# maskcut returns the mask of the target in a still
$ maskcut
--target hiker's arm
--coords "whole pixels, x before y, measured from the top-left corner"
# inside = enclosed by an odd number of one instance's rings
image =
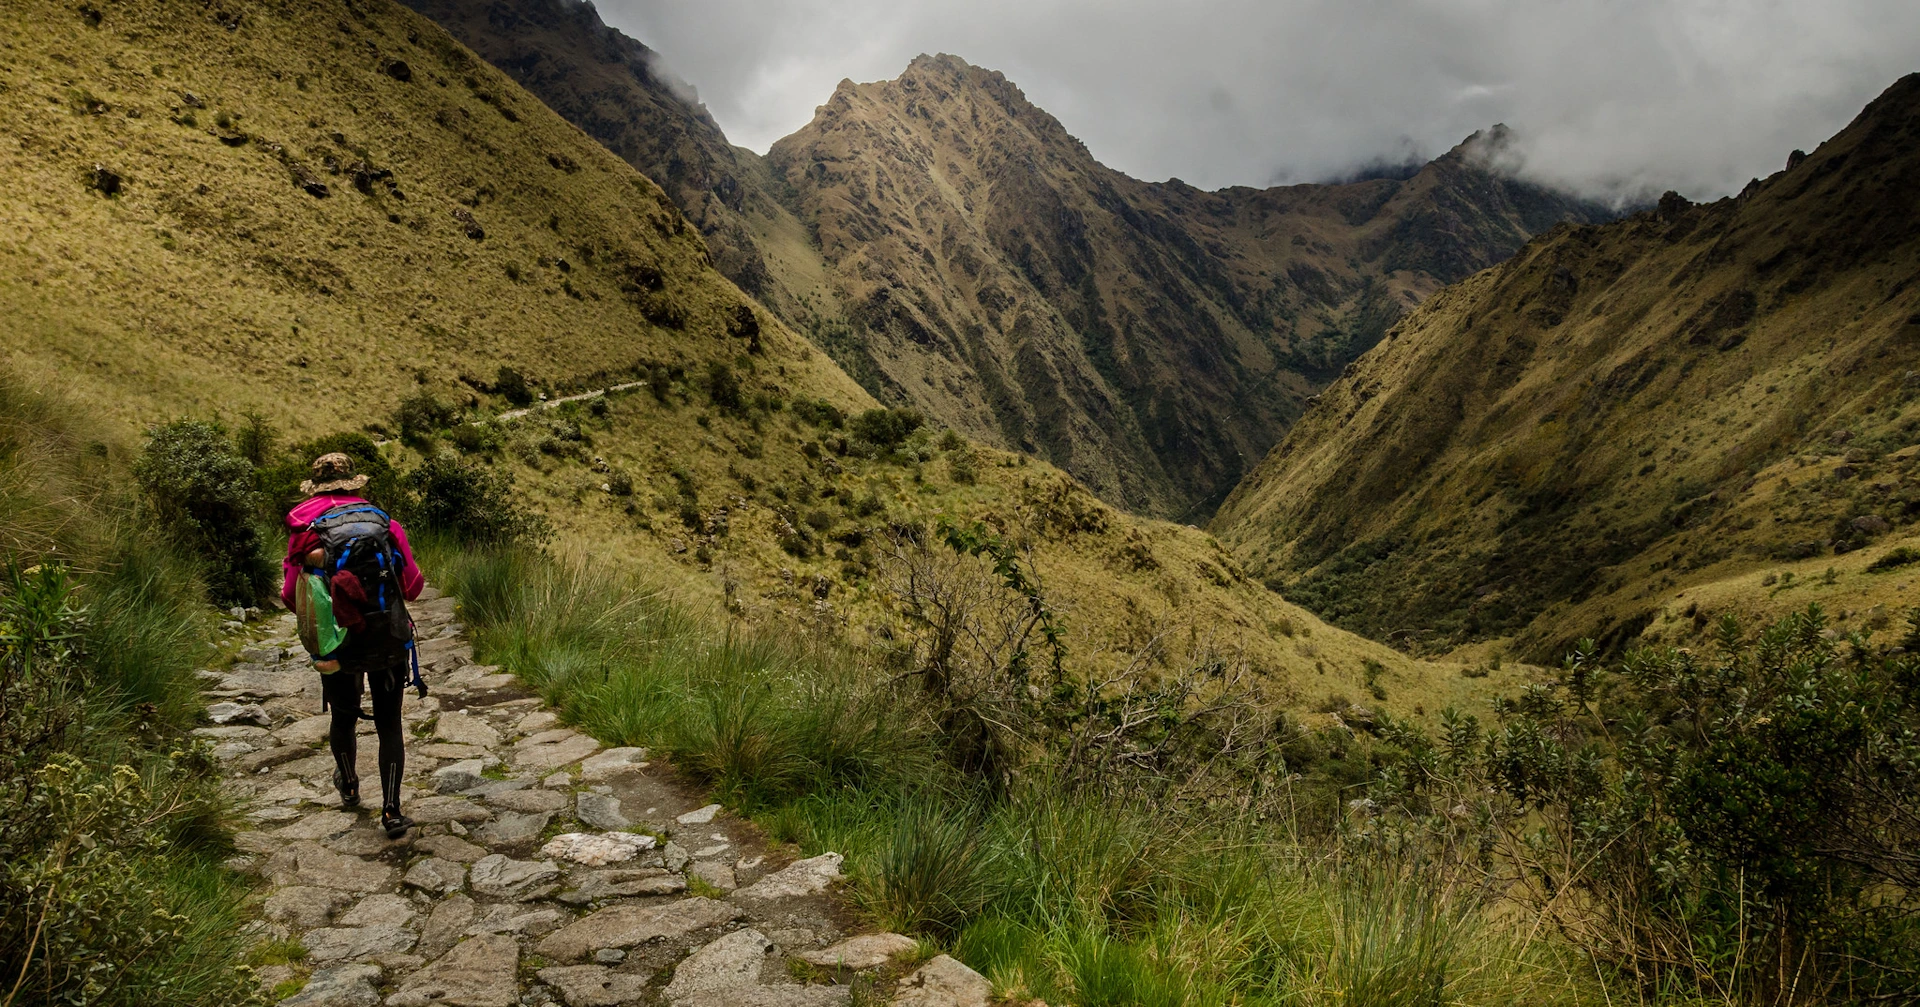
[[[283,585],[281,593],[281,599],[285,608],[291,611],[295,604],[295,586],[301,570],[300,557],[313,548],[317,541],[317,536],[308,531],[303,530],[290,533],[288,553],[283,559]]]
[[[425,584],[424,577],[415,560],[405,531],[398,521],[390,521],[390,529],[403,560],[401,583],[404,598],[410,601],[415,600],[421,592]]]

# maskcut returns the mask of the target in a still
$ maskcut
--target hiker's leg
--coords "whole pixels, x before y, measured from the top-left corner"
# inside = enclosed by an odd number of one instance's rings
[[[381,778],[383,811],[396,814],[399,809],[400,782],[404,775],[405,755],[401,709],[405,683],[404,666],[383,660],[381,668],[369,669],[367,676],[372,697],[372,710],[379,741],[378,760]]]
[[[322,675],[323,694],[331,715],[329,738],[330,746],[340,778],[349,790],[357,787],[357,769],[356,722],[360,707],[362,691],[361,682],[363,676],[355,669]]]

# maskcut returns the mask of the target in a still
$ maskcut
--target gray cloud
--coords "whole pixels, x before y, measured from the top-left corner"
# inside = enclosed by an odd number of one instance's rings
[[[1147,180],[1177,176],[1197,186],[1264,185],[1341,176],[1365,165],[1436,155],[1478,128],[1504,121],[1518,132],[1527,173],[1597,195],[1639,196],[1673,187],[1697,199],[1727,194],[1781,166],[1788,151],[1819,144],[1901,74],[1920,69],[1920,3],[1907,0],[1002,0],[940,3],[918,0],[599,0],[602,18],[655,48],[697,91],[734,142],[759,150],[805,124],[843,76],[864,81],[894,77],[919,52],[947,52],[1004,72],[1110,165]]]

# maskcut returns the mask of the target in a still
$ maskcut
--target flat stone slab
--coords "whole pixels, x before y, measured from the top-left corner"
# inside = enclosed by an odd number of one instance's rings
[[[409,755],[416,754],[437,759],[462,760],[476,759],[482,761],[483,765],[498,764],[499,760],[488,748],[478,746],[445,742],[434,742],[411,747]]]
[[[318,962],[356,960],[387,953],[402,953],[411,949],[419,937],[414,931],[390,924],[360,927],[326,927],[307,931],[301,938],[311,960]]]
[[[621,774],[638,771],[646,765],[647,749],[634,747],[622,747],[605,750],[584,760],[581,765],[581,774],[583,781],[591,783],[603,782]]]
[[[313,842],[296,842],[272,856],[263,873],[276,885],[300,885],[331,888],[362,893],[392,890],[395,870],[383,864],[332,852]]]
[[[549,813],[561,811],[568,805],[566,795],[543,789],[511,789],[489,794],[485,798],[488,804],[497,809],[520,813]]]
[[[620,800],[613,796],[584,791],[576,796],[576,817],[584,824],[603,830],[622,830],[634,824],[622,813]]]
[[[716,804],[711,804],[693,811],[677,816],[675,821],[682,825],[710,824],[716,815],[722,810],[722,805]]]
[[[749,928],[726,934],[697,950],[675,967],[672,980],[662,994],[670,1004],[710,1002],[716,1005],[737,1003],[741,992],[758,985],[762,966],[776,948],[760,931]]]
[[[379,893],[368,896],[350,910],[338,917],[337,924],[342,927],[360,927],[380,925],[408,926],[419,913],[411,901],[402,896],[389,893]]]
[[[294,824],[275,830],[273,834],[279,838],[293,840],[320,840],[351,829],[359,820],[356,814],[343,811],[321,811],[309,815]]]
[[[555,966],[542,969],[536,974],[540,980],[558,990],[568,1007],[613,1007],[640,1000],[644,995],[649,976],[618,973],[599,965]]]
[[[655,841],[651,836],[619,832],[603,834],[567,833],[555,837],[541,848],[541,855],[569,860],[589,866],[602,866],[613,863],[628,861],[653,848]]]
[[[651,940],[676,938],[699,929],[717,926],[741,918],[744,914],[736,907],[717,900],[693,897],[665,905],[647,906],[628,904],[603,909],[573,923],[541,941],[536,950],[550,959],[563,962],[579,960],[602,948],[629,948]]]
[[[826,948],[799,952],[794,957],[814,965],[831,968],[844,968],[858,971],[877,967],[886,964],[896,956],[916,950],[917,942],[912,938],[894,933],[862,934],[843,940]]]
[[[547,771],[583,759],[596,753],[599,749],[598,743],[591,738],[566,731],[567,737],[552,742],[530,743],[532,739],[525,740],[513,750],[511,761],[517,768],[535,771]]]
[[[502,935],[481,935],[464,940],[440,958],[401,981],[400,990],[387,1000],[388,1007],[429,1007],[436,1004],[454,1007],[515,1007],[520,999],[516,977],[519,959],[519,946],[513,937]]]
[[[890,1003],[894,1007],[988,1007],[992,986],[986,978],[950,956],[940,954],[912,974],[900,980],[898,991]]]
[[[489,851],[484,848],[453,835],[440,835],[419,838],[413,842],[414,848],[436,857],[461,863],[472,863],[488,855]]]
[[[536,889],[556,881],[561,873],[558,867],[550,861],[542,862],[518,861],[501,854],[492,854],[475,863],[469,871],[469,883],[476,894],[499,898],[517,899],[526,897]]]
[[[716,889],[723,891],[734,891],[738,886],[736,874],[732,866],[722,861],[712,860],[701,860],[692,864],[688,872],[690,877],[696,878]]]
[[[492,817],[492,812],[483,806],[460,797],[440,796],[416,801],[402,810],[419,825],[444,824],[457,821],[466,824],[475,824],[486,821]]]
[[[436,792],[440,794],[452,794],[468,790],[480,784],[485,778],[482,774],[485,768],[485,762],[478,757],[439,767],[432,772],[431,777]],[[414,814],[418,822],[416,807]]]
[[[284,744],[303,745],[309,746],[326,740],[330,737],[331,723],[331,714],[322,714],[298,720],[273,732],[273,736]]]
[[[535,735],[540,732],[547,731],[559,723],[559,717],[550,710],[537,710],[524,715],[514,726],[514,732],[525,735]]]
[[[268,896],[263,905],[263,914],[268,920],[287,924],[302,929],[326,926],[330,921],[333,913],[347,906],[352,901],[350,895],[337,889],[302,885],[289,885],[278,889]]]
[[[459,890],[465,882],[466,868],[460,863],[435,856],[421,860],[409,869],[403,879],[403,884],[433,894],[442,894]]]
[[[507,933],[540,936],[559,928],[563,918],[561,913],[553,908],[527,910],[519,906],[496,906],[492,912],[478,919],[466,932],[471,935],[490,933]]]
[[[476,904],[464,893],[457,893],[443,899],[435,905],[422,931],[422,938],[416,950],[424,957],[431,959],[439,957],[458,942],[477,914]]]
[[[688,888],[685,876],[659,868],[641,868],[639,869],[592,872],[579,877],[577,889],[559,895],[558,900],[575,906],[616,898],[669,895],[682,893]]]
[[[511,846],[530,842],[538,837],[545,829],[552,817],[551,813],[523,813],[504,811],[497,815],[495,819],[476,828],[473,833],[475,839],[485,844],[495,846]]]
[[[830,852],[816,857],[798,861],[780,871],[768,875],[733,893],[733,898],[745,901],[768,901],[819,894],[841,877],[839,868],[844,859],[841,854]]]
[[[436,724],[434,735],[438,739],[456,744],[492,748],[497,747],[503,740],[499,732],[482,718],[457,712],[441,714]]]
[[[381,967],[368,964],[345,964],[328,966],[315,969],[304,988],[296,995],[280,1002],[280,1007],[374,1007],[380,1003],[381,995],[374,985],[382,975]]]

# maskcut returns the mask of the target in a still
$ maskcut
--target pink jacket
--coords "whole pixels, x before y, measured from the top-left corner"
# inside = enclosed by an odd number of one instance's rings
[[[301,559],[319,544],[318,536],[307,530],[308,525],[327,510],[345,504],[365,504],[366,500],[346,494],[322,494],[310,498],[297,505],[287,516],[286,521],[291,532],[288,553],[283,562],[283,588],[281,594],[283,605],[290,610],[294,607],[295,587],[301,568]],[[417,599],[425,583],[424,578],[416,563],[404,530],[398,521],[390,521],[390,529],[403,560],[401,583],[403,595],[409,601]]]

